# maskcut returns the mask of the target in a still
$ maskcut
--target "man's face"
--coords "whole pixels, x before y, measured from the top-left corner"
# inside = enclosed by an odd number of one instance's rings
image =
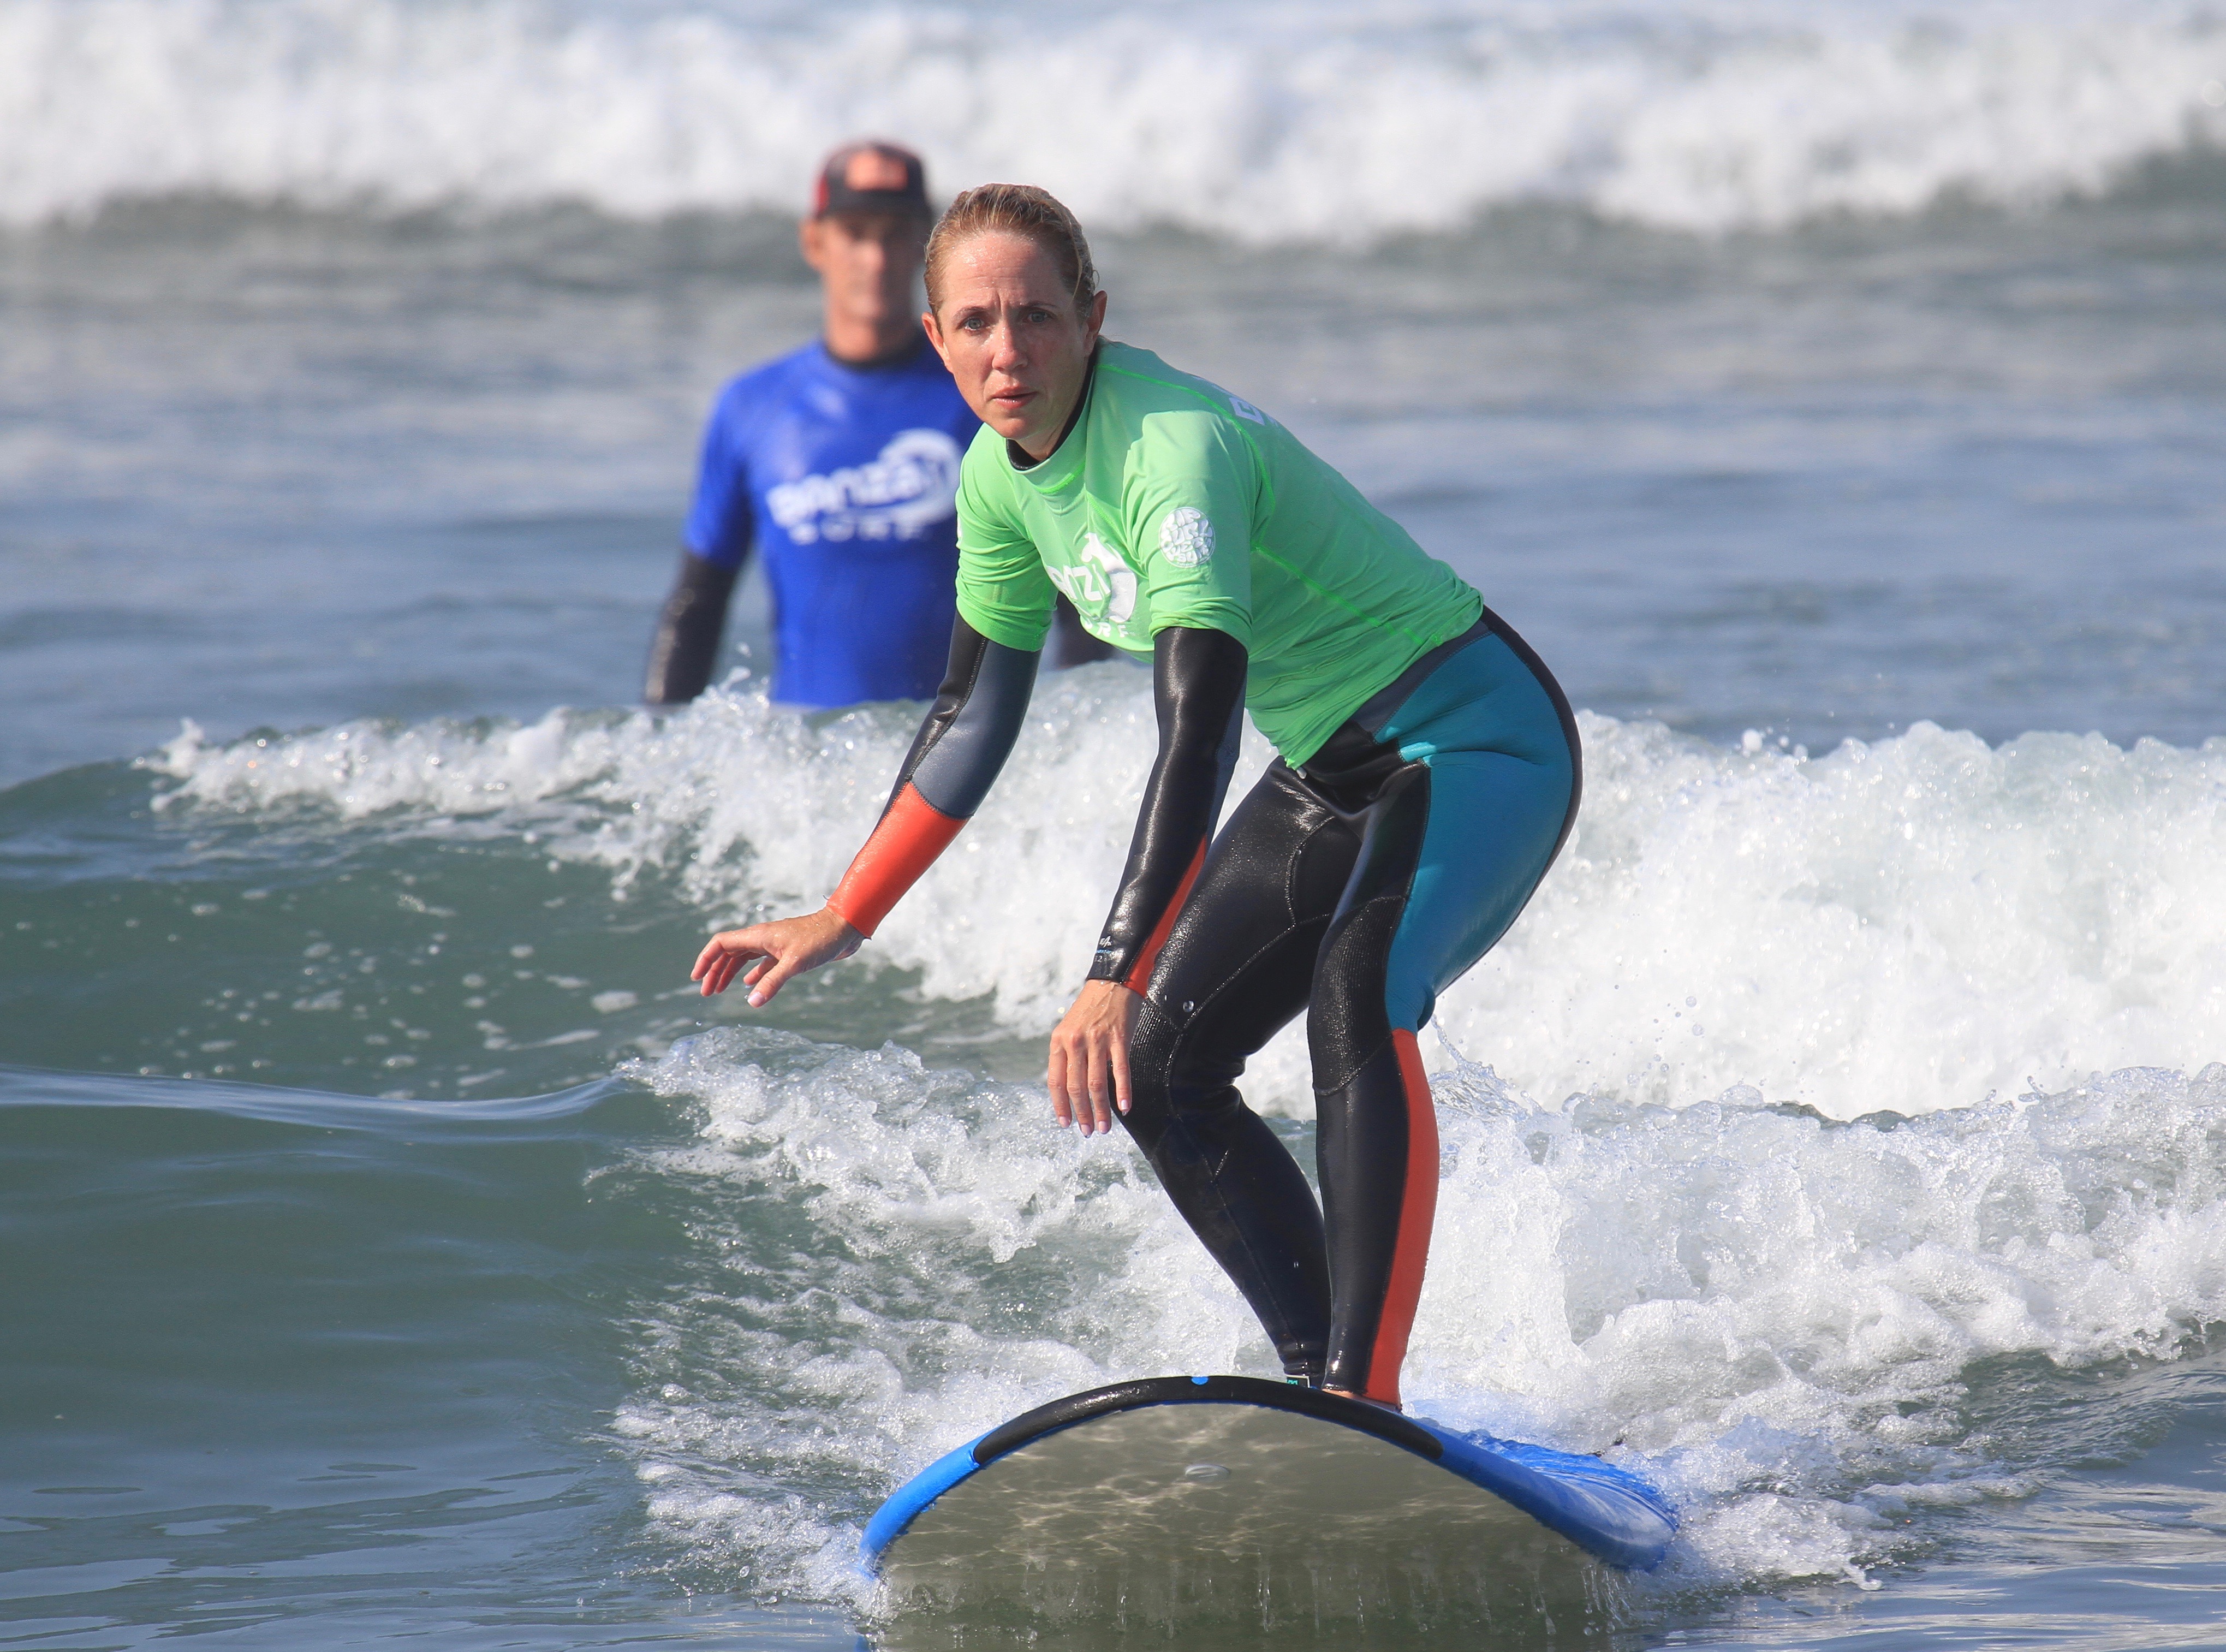
[[[805,260],[821,277],[829,305],[847,318],[878,327],[894,316],[910,317],[929,226],[923,218],[909,214],[845,211],[808,220],[801,226],[800,244]]]

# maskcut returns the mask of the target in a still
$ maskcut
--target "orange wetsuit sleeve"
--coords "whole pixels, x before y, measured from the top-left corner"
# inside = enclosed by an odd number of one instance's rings
[[[894,906],[956,837],[965,822],[933,809],[910,781],[904,782],[827,903],[863,935],[872,936]]]
[[[887,914],[952,840],[984,798],[1017,737],[1033,688],[1039,654],[989,641],[962,619],[956,622],[945,679],[905,760],[882,817],[827,903],[862,934],[872,935]]]

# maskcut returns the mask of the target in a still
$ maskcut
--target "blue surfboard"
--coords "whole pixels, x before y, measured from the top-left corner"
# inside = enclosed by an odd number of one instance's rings
[[[886,1583],[890,1605],[1012,1610],[1065,1618],[1110,1610],[1164,1621],[1250,1611],[1259,1599],[1354,1606],[1415,1598],[1418,1591],[1506,1600],[1510,1586],[1535,1604],[1600,1599],[1602,1575],[1657,1566],[1677,1530],[1671,1504],[1641,1478],[1593,1457],[1472,1434],[1302,1387],[1237,1375],[1140,1379],[1068,1396],[1019,1416],[934,1462],[883,1503],[863,1533],[863,1560]]]

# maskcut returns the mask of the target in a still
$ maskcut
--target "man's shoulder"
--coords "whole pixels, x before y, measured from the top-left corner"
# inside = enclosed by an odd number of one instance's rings
[[[893,399],[900,398],[911,411],[911,417],[933,419],[964,443],[983,427],[934,348],[924,347],[913,359],[891,374]]]
[[[948,425],[956,433],[975,422],[958,390],[932,349],[923,348],[914,358],[892,367],[864,371],[846,366],[830,354],[817,339],[748,368],[728,381],[717,399],[715,416],[729,423],[804,414],[843,424],[888,417],[908,424],[925,420]]]
[[[814,369],[826,358],[822,342],[814,339],[790,351],[756,364],[735,375],[723,386],[716,402],[721,411],[739,411],[779,399],[799,381],[813,375]]]

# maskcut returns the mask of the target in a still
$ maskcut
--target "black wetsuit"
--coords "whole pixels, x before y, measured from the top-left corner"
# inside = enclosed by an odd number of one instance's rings
[[[1189,1223],[1244,1294],[1290,1374],[1393,1403],[1427,1252],[1438,1172],[1434,1117],[1415,1038],[1440,992],[1504,933],[1557,852],[1576,813],[1580,774],[1575,724],[1553,679],[1518,637],[1487,612],[1472,630],[1433,649],[1372,698],[1300,769],[1277,759],[1216,834],[1240,734],[1247,660],[1243,645],[1220,631],[1169,627],[1154,638],[1154,682],[1161,742],[1126,867],[1089,973],[1144,995],[1132,1045],[1133,1107],[1123,1119]],[[883,821],[830,903],[867,934],[983,800],[1023,722],[1037,656],[985,639],[960,621],[942,691],[906,757]],[[1301,1011],[1307,1012],[1318,1112],[1320,1205],[1288,1151],[1234,1087],[1248,1057]]]

